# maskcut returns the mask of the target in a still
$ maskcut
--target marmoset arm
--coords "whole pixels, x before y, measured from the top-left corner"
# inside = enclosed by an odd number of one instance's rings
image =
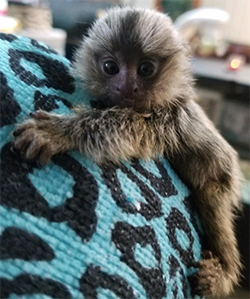
[[[150,129],[149,114],[142,115],[128,108],[112,108],[105,110],[87,110],[84,108],[78,108],[74,114],[64,115],[51,114],[44,111],[37,111],[31,114],[33,118],[24,122],[23,124],[18,125],[14,133],[16,137],[15,143],[15,147],[21,151],[26,159],[37,159],[43,164],[48,163],[51,157],[58,153],[74,149],[86,154],[91,157],[98,163],[110,161],[118,163],[120,159],[127,160],[133,158],[139,158],[148,159],[157,155],[160,149],[156,144],[156,135],[152,128]],[[164,149],[161,149],[162,154]]]

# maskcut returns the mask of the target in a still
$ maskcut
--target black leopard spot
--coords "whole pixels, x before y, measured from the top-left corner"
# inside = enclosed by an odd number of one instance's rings
[[[66,171],[72,176],[75,182],[73,189],[73,195],[69,198],[61,205],[57,207],[50,207],[48,203],[45,199],[34,186],[28,177],[28,174],[33,172],[33,169],[41,167],[35,162],[27,162],[21,158],[20,153],[12,150],[12,145],[9,143],[2,148],[1,155],[2,164],[0,176],[1,204],[10,208],[14,208],[38,217],[43,217],[52,222],[65,222],[85,241],[89,240],[95,231],[97,220],[95,209],[98,197],[98,186],[92,174],[78,162],[68,154],[64,154],[53,157],[53,162]]]
[[[0,108],[0,127],[16,123],[16,117],[20,114],[21,110],[20,106],[14,98],[14,92],[8,85],[7,80],[4,74],[0,71],[0,91],[1,95]]]
[[[100,267],[90,264],[86,271],[80,280],[80,287],[85,299],[95,299],[99,298],[98,295],[98,288],[101,288],[113,291],[116,296],[121,299],[135,299],[132,288],[128,284],[124,279],[119,276],[109,274],[105,272],[101,271]]]
[[[185,217],[178,209],[174,208],[172,208],[170,213],[166,220],[166,224],[167,228],[168,236],[172,244],[173,248],[179,252],[183,262],[186,265],[190,264],[194,259],[192,247],[193,247],[194,238],[190,227]],[[182,244],[178,241],[177,232],[183,233],[188,240],[188,244],[183,240]]]
[[[157,161],[159,160],[154,161],[155,165],[157,168],[161,176],[157,177],[150,172],[145,169],[139,162],[138,160],[135,160],[132,166],[135,170],[149,180],[152,186],[161,196],[166,197],[177,195],[177,191],[172,183],[171,179],[168,174],[166,169],[162,163],[163,162]]]
[[[135,271],[147,293],[148,298],[155,299],[160,299],[165,296],[166,288],[165,281],[163,277],[163,271],[161,265],[161,253],[155,233],[152,227],[148,226],[138,227],[134,227],[126,223],[122,222],[115,223],[115,227],[112,232],[112,239],[116,246],[122,253],[121,257],[121,261],[126,263],[131,269]],[[137,261],[134,252],[135,247],[138,243],[142,248],[148,245],[152,247],[155,258],[157,262],[154,267],[147,267]]]
[[[75,91],[74,80],[72,76],[70,76],[68,69],[65,64],[57,60],[44,56],[40,54],[28,51],[22,51],[11,49],[9,49],[9,63],[11,68],[20,79],[24,82],[29,85],[33,85],[37,87],[41,87],[45,86],[53,88],[57,90],[61,90],[67,93],[71,94]],[[38,78],[32,71],[26,68],[22,66],[21,62],[22,58],[28,62],[35,63],[42,69],[43,74],[46,78]]]
[[[9,42],[12,42],[18,39],[15,35],[9,34],[4,33],[0,32],[0,38],[1,40],[5,40]]]
[[[151,190],[147,184],[146,184],[137,176],[129,169],[123,165],[118,166],[112,165],[107,166],[109,167],[103,166],[102,169],[102,176],[106,184],[110,190],[113,198],[116,202],[118,206],[124,210],[127,213],[135,214],[138,213],[144,216],[148,220],[158,217],[162,216],[163,214],[161,207],[162,207],[160,198]],[[139,209],[134,205],[127,201],[126,196],[123,191],[121,187],[121,183],[119,180],[117,172],[118,170],[123,172],[127,177],[137,185],[142,195],[147,203],[140,202],[140,207]]]
[[[45,95],[38,90],[35,92],[34,99],[34,110],[40,110],[38,109],[44,110],[48,112],[52,111],[54,109],[60,108],[59,107],[56,102],[57,101],[61,101],[67,107],[71,109],[72,107],[72,105],[66,100],[55,95]]]
[[[52,49],[42,45],[36,40],[35,39],[31,39],[30,41],[33,46],[47,53],[58,54],[55,50]]]
[[[168,262],[170,269],[169,274],[172,280],[173,279],[175,282],[177,279],[177,275],[181,279],[181,283],[180,287],[182,288],[183,298],[189,298],[187,290],[188,286],[187,285],[188,283],[183,271],[178,261],[175,257],[171,255]],[[178,287],[176,283],[174,285],[173,295],[174,293],[174,298],[178,298]],[[177,273],[179,272],[179,276]]]
[[[1,284],[0,293],[0,298],[7,298],[13,294],[20,296],[27,295],[35,295],[35,294],[51,296],[52,298],[71,299],[72,297],[69,291],[66,286],[59,282],[51,279],[39,277],[40,276],[26,274],[22,274],[11,280],[4,278],[0,278],[0,286]]]
[[[39,237],[36,235],[28,232],[16,227],[7,227],[2,233],[0,237],[0,259],[22,259],[27,261],[38,260],[51,261],[54,257],[54,253],[50,246]]]

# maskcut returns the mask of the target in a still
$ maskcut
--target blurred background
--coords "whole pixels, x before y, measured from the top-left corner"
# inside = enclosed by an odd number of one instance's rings
[[[237,235],[244,265],[244,271],[241,286],[230,298],[250,298],[249,291],[249,235],[250,179],[250,112],[249,108],[250,92],[250,0],[119,0],[102,1],[98,0],[87,1],[81,0],[0,0],[0,32],[11,33],[37,39],[45,43],[69,59],[73,59],[74,53],[94,20],[105,14],[106,9],[116,5],[123,5],[138,6],[146,8],[153,8],[168,14],[173,20],[177,28],[190,45],[193,55],[191,62],[194,75],[196,79],[197,99],[225,138],[239,153],[241,160],[241,167],[246,179],[242,194],[243,210],[237,220]]]

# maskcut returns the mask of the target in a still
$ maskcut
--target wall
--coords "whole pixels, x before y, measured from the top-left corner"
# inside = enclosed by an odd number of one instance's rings
[[[155,2],[157,1],[153,0],[122,0],[124,1],[120,1],[124,4],[133,6],[137,6],[145,8],[154,8]]]
[[[225,39],[231,42],[235,43],[239,43],[245,45],[250,45],[250,0],[200,0],[200,7],[214,7],[222,9],[228,12],[230,16],[230,19],[224,31]]]

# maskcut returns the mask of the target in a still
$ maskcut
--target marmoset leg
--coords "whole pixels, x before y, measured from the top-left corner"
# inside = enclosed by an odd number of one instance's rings
[[[173,157],[169,157],[175,169],[191,189],[194,194],[199,213],[207,238],[211,252],[205,256],[203,260],[194,264],[199,270],[191,279],[195,293],[204,296],[218,297],[228,294],[233,290],[233,286],[238,283],[241,266],[233,224],[236,210],[239,206],[241,176],[237,159],[237,154],[231,147],[218,133],[199,107],[194,102],[190,102],[184,109],[180,109],[177,118],[179,120],[176,126],[179,137],[180,135],[179,151]]]

